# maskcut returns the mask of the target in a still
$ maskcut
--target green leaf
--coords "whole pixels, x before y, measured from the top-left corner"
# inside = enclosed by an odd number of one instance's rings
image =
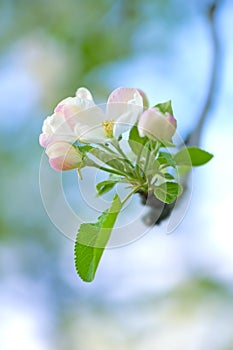
[[[163,114],[168,113],[172,115],[174,115],[173,112],[171,100],[169,100],[163,103],[160,103],[154,106],[154,108],[158,108]]]
[[[213,158],[213,155],[203,150],[196,147],[189,147],[181,149],[174,157],[174,160],[177,166],[199,166],[203,165],[209,161]]]
[[[108,154],[108,153],[97,148],[93,148],[90,153],[105,164],[123,173],[128,170],[126,163],[125,165],[125,160],[116,156],[113,154]]]
[[[159,172],[159,168],[161,164],[159,162],[157,159],[153,159],[149,164],[147,170],[146,169],[146,174],[147,176],[154,175]]]
[[[121,177],[117,176],[112,176],[110,175],[109,179],[101,182],[96,185],[96,189],[98,193],[99,196],[104,194],[110,191],[121,179]]]
[[[164,173],[162,176],[166,179],[170,180],[174,180],[175,179],[173,175],[172,177],[172,175],[168,173]]]
[[[129,137],[128,143],[129,142],[130,147],[135,154],[137,155],[141,153],[143,147],[146,143],[148,140],[148,138],[146,137],[140,137],[138,131],[138,129],[136,125],[135,125],[131,128],[130,132]]]
[[[181,195],[182,191],[182,186],[175,182],[166,182],[157,187],[156,185],[154,192],[155,196],[161,201],[165,203],[173,203],[177,198],[177,197]]]
[[[176,167],[176,162],[175,162],[173,157],[172,154],[171,154],[167,152],[160,152],[159,155],[158,159],[157,157],[158,162],[162,165],[167,164],[167,166]]]
[[[97,268],[103,253],[106,245],[109,239],[114,225],[118,215],[122,207],[122,203],[118,195],[115,195],[111,207],[101,215],[96,223],[85,223],[81,225],[77,235],[74,252],[75,258],[75,265],[77,272],[82,280],[86,282],[90,282],[94,279]]]
[[[75,146],[78,150],[84,154],[89,153],[87,152],[92,152],[90,151],[94,148],[93,147],[89,145],[79,146],[75,145]]]
[[[112,189],[113,189],[116,184],[116,182],[112,182],[104,181],[100,183],[96,186],[96,187],[98,194],[98,196],[100,196],[108,192]]]
[[[173,148],[177,146],[171,141],[171,142],[163,140],[161,142],[161,147],[170,148],[168,147]]]
[[[101,161],[106,164],[107,162],[116,159],[114,158],[118,158],[113,154],[110,154],[96,147],[92,149],[90,153],[92,155]]]

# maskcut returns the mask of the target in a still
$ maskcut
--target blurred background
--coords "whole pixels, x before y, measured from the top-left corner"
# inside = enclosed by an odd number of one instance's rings
[[[73,96],[77,87],[86,86],[92,91],[98,102],[104,102],[111,91],[118,86],[139,87],[146,92],[152,105],[172,98],[180,133],[185,138],[195,124],[207,95],[213,57],[212,42],[208,17],[209,1],[159,0],[98,0],[48,0],[0,0],[0,157],[1,161],[0,222],[0,348],[6,350],[17,348],[27,350],[64,350],[115,349],[182,350],[191,349],[233,350],[233,267],[231,213],[233,168],[231,157],[233,122],[231,114],[233,83],[233,4],[231,0],[219,1],[216,16],[217,30],[221,46],[221,56],[218,69],[218,83],[211,110],[202,135],[201,146],[215,155],[214,159],[204,167],[195,169],[193,176],[193,191],[191,203],[182,222],[173,234],[165,235],[162,225],[156,226],[136,242],[118,249],[109,249],[105,252],[94,282],[86,285],[76,275],[73,260],[73,242],[60,233],[50,221],[42,204],[39,186],[39,169],[42,150],[38,143],[38,138],[44,118],[51,113],[57,102],[67,96]],[[71,180],[74,197],[76,188]],[[77,212],[81,208],[77,197]]]

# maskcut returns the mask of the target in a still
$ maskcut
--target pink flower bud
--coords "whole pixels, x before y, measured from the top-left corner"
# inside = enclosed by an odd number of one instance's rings
[[[161,113],[157,108],[152,108],[147,110],[140,116],[138,124],[138,130],[141,137],[147,136],[152,139],[162,141],[170,141],[176,130],[177,123],[175,118],[171,115],[167,113],[165,114]]]
[[[59,141],[61,142],[56,142],[49,144],[47,148],[46,149],[46,154],[48,155],[50,164],[52,168],[58,171],[62,171],[69,170],[77,168],[80,168],[83,164],[83,156],[72,144],[65,142]]]

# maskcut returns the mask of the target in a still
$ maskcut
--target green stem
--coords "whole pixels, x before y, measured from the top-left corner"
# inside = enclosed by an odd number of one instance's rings
[[[138,164],[138,166],[141,158],[141,157],[144,146],[145,145],[142,145],[140,150],[137,156],[136,164]]]
[[[97,145],[105,150],[106,150],[110,153],[115,155],[119,155],[117,153],[107,146],[103,144],[97,144]]]
[[[144,173],[146,173],[146,169],[147,170],[150,158],[150,152],[149,147],[147,150],[145,163],[144,166]],[[150,141],[148,141],[145,146],[146,147],[150,145]]]
[[[155,149],[153,151],[154,156],[156,157],[157,154],[161,146],[161,144],[158,140],[156,143]]]
[[[141,188],[141,185],[136,187],[130,192],[129,193],[122,202],[122,206],[126,203],[131,196]]]
[[[159,150],[161,145],[160,142],[156,141],[154,149],[152,147],[153,147],[153,143],[151,141],[151,146],[152,149],[150,153],[148,162],[147,167],[148,169],[148,165],[152,162],[154,162],[155,159]]]
[[[128,158],[126,154],[123,151],[120,146],[118,141],[116,139],[113,139],[112,138],[111,143],[113,146],[119,153],[127,162],[131,167],[132,168],[134,169],[134,167],[131,162]]]
[[[100,166],[98,168],[101,170],[114,174],[122,176],[125,176],[125,174],[120,172],[120,171],[115,170],[108,168]]]
[[[152,147],[152,150],[150,154],[150,160],[154,160],[155,157],[156,159],[156,157],[161,145],[160,142],[157,141],[155,145],[155,146],[154,150]]]
[[[104,167],[96,163],[92,160],[91,159],[87,159],[86,162],[86,166],[98,168],[99,169],[110,173],[122,176],[124,176],[125,178],[126,174],[122,172],[117,170]]]

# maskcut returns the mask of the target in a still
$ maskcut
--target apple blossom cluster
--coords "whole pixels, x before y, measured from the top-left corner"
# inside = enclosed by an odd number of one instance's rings
[[[82,144],[104,144],[118,138],[125,132],[132,128],[135,123],[138,122],[137,126],[140,137],[146,136],[152,140],[165,141],[170,141],[176,129],[176,119],[169,113],[162,114],[158,108],[151,108],[144,111],[144,104],[147,104],[147,99],[144,93],[140,90],[129,88],[119,88],[113,91],[109,96],[106,108],[106,113],[98,106],[94,102],[92,95],[86,88],[79,88],[76,93],[76,97],[69,97],[60,102],[55,109],[53,114],[45,119],[39,140],[42,147],[45,147],[51,165],[54,169],[60,171],[83,167],[82,154],[72,145],[77,141]]]
[[[110,94],[106,107],[106,113],[98,106],[94,102],[92,95],[87,89],[82,87],[77,90],[75,97],[69,97],[60,102],[55,109],[53,114],[45,119],[39,141],[41,146],[45,148],[51,165],[55,170],[62,171],[80,168],[84,165],[83,160],[83,155],[73,144],[77,141],[81,144],[105,144],[114,139],[118,139],[122,134],[130,129],[137,122],[138,133],[142,137],[147,136],[150,140],[166,141],[170,141],[176,130],[176,120],[170,113],[162,114],[158,108],[152,108],[144,110],[148,102],[146,96],[141,90],[132,88],[119,88],[115,90]]]
[[[81,224],[75,246],[75,263],[79,276],[86,281],[92,281],[101,257],[119,213],[128,199],[136,193],[145,197],[152,195],[162,203],[174,203],[183,190],[179,180],[179,170],[183,167],[189,169],[193,166],[204,164],[211,159],[212,155],[196,147],[184,147],[177,152],[172,139],[176,131],[177,125],[170,101],[158,104],[150,108],[147,97],[142,90],[133,88],[118,88],[111,93],[105,105],[97,105],[88,89],[82,87],[77,90],[75,97],[69,97],[61,101],[55,109],[53,114],[45,119],[39,141],[48,156],[51,167],[58,171],[77,169],[81,178],[81,170],[85,167],[94,167],[108,173],[108,178],[96,185],[97,195],[103,195],[114,188],[116,184],[123,183],[129,192],[123,200],[116,192],[111,207],[101,215],[95,224]]]

